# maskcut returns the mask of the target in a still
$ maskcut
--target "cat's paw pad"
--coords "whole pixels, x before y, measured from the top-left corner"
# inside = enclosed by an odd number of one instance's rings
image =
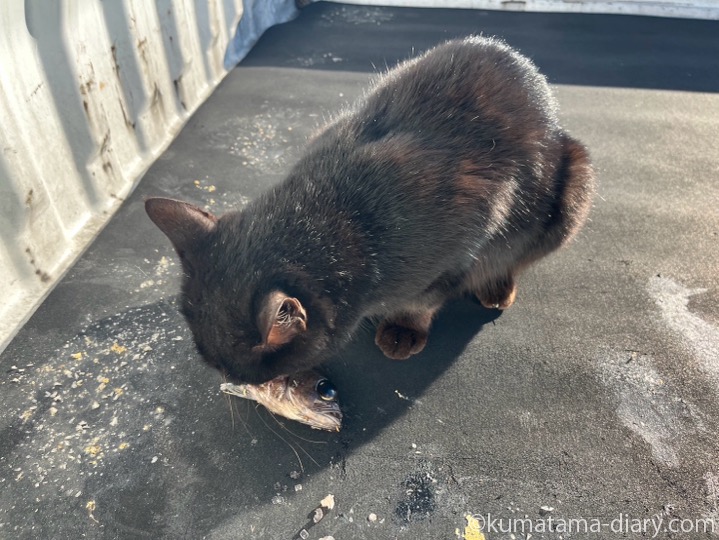
[[[425,330],[409,328],[385,321],[381,323],[377,330],[375,341],[376,344],[388,358],[396,360],[404,360],[415,354],[423,350],[427,342],[428,334]]]

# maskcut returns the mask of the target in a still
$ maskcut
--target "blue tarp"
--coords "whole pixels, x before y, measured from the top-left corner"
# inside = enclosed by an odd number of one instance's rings
[[[298,10],[294,0],[244,0],[244,10],[235,35],[228,45],[224,60],[224,67],[230,70],[244,58],[264,32],[271,26],[289,21],[297,16]]]

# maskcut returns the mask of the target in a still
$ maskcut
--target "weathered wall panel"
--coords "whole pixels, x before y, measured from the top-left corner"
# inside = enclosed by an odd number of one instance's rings
[[[145,171],[226,73],[222,63],[226,48],[242,14],[242,0],[118,0],[114,1],[8,0],[0,3],[0,198],[0,350],[89,243]]]

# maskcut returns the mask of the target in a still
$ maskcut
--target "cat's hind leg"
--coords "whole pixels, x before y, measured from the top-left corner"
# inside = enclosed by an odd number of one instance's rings
[[[575,236],[586,220],[595,187],[594,174],[586,148],[580,143],[567,135],[562,135],[562,147],[561,162],[553,178],[553,197],[547,201],[547,219],[530,234],[515,235],[508,240],[502,237],[490,243],[468,277],[465,289],[474,293],[484,307],[496,309],[506,309],[514,303],[517,292],[515,277],[533,263],[564,245]],[[512,250],[505,249],[510,242]]]
[[[506,276],[485,282],[474,290],[476,296],[482,305],[489,309],[498,309],[503,310],[508,308],[514,303],[517,292],[517,287],[514,278],[512,274],[507,274]]]
[[[375,339],[376,344],[389,359],[404,360],[424,349],[426,345],[433,317],[438,308],[411,312],[407,311],[394,314],[381,321],[377,329]]]
[[[504,310],[512,306],[515,301],[517,294],[516,276],[522,267],[515,258],[515,251],[503,249],[503,241],[499,240],[491,243],[481,258],[477,260],[473,268],[466,276],[460,293],[474,295],[485,308]]]

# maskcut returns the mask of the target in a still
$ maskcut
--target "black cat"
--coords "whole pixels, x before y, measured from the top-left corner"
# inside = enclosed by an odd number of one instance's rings
[[[256,383],[314,366],[341,350],[365,317],[377,317],[376,343],[389,358],[404,359],[424,349],[433,316],[447,298],[473,292],[486,307],[505,309],[513,303],[516,294],[515,277],[526,266],[562,245],[576,233],[587,217],[594,188],[594,176],[585,147],[562,131],[556,116],[557,107],[546,81],[530,61],[496,39],[474,37],[444,43],[418,58],[403,63],[380,78],[364,100],[323,128],[284,182],[272,188],[240,212],[230,212],[218,218],[188,203],[154,197],[146,201],[146,212],[172,242],[184,266],[182,309],[203,358],[233,380]]]

